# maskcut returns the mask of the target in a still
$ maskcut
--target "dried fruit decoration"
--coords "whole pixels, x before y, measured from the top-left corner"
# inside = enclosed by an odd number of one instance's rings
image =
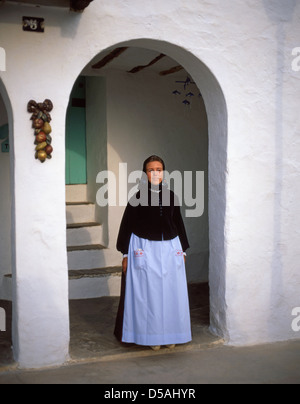
[[[35,158],[44,163],[47,159],[51,159],[53,150],[52,143],[52,138],[50,134],[52,130],[50,123],[52,119],[50,113],[53,108],[53,104],[50,100],[46,99],[43,103],[38,103],[33,100],[29,101],[27,108],[27,111],[32,114],[31,119],[33,122],[35,141],[36,148],[35,149]]]

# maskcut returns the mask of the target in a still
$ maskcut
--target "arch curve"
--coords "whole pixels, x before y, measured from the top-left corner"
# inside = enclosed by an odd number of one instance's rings
[[[16,245],[15,236],[15,217],[14,178],[14,148],[13,125],[13,111],[11,102],[3,80],[2,80],[0,76],[0,96],[4,103],[6,110],[8,120],[9,136],[9,151],[10,155],[9,162],[9,166],[10,188],[8,192],[10,192],[10,207],[11,205],[10,220],[11,236],[9,241],[11,246],[11,267],[13,283],[12,287],[13,291],[6,291],[8,297],[12,292],[13,306],[12,327],[13,347],[14,351],[17,345],[15,336],[16,336],[18,327],[17,322],[17,316],[13,314],[16,310],[16,301],[15,278],[16,269],[15,266],[15,249],[16,251],[15,243]]]
[[[211,319],[211,331],[215,334],[227,339],[228,337],[226,321],[226,250],[225,229],[226,195],[227,149],[228,114],[225,96],[220,84],[212,71],[199,57],[180,46],[172,43],[153,39],[141,38],[117,43],[97,53],[88,64],[98,61],[101,54],[119,47],[134,47],[152,50],[162,53],[177,61],[192,77],[202,94],[206,109],[208,121],[209,155],[209,223],[210,257],[209,272]]]

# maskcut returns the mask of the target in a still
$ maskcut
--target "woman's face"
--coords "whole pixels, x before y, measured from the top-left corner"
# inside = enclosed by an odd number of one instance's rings
[[[147,164],[146,171],[147,176],[150,183],[154,185],[158,185],[162,183],[164,174],[163,169],[163,164],[157,161],[155,161]]]

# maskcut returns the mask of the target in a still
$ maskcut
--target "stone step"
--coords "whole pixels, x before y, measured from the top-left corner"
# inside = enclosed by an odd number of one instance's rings
[[[79,229],[83,227],[89,227],[100,226],[100,224],[96,222],[92,222],[88,223],[89,222],[85,223],[74,223],[67,225],[67,229]]]
[[[73,252],[86,251],[84,252],[91,251],[96,251],[104,249],[105,247],[99,244],[94,244],[90,245],[86,245],[72,246],[67,247],[67,251],[69,252]]]
[[[69,270],[68,272],[70,281],[71,280],[77,280],[85,278],[98,278],[105,277],[109,275],[121,276],[122,268],[123,267],[118,266],[116,267],[109,267],[92,269],[76,270]]]
[[[91,223],[73,224],[67,225],[67,247],[76,246],[93,245],[91,244],[99,245],[103,243],[103,229],[101,225],[97,223],[93,222]]]
[[[66,205],[66,209],[67,225],[73,224],[88,223],[95,222],[95,204],[94,204],[87,202],[68,202]]]
[[[82,184],[78,185],[66,185],[66,201],[67,203],[78,202],[86,202],[88,201],[87,192],[87,185],[85,184]]]
[[[121,277],[122,267],[111,267],[109,268],[104,268],[83,270],[69,271],[69,300],[97,298],[108,296],[119,296],[121,288]]]
[[[72,280],[76,279],[76,280],[84,278],[91,278],[104,277],[108,275],[112,275],[121,276],[122,267],[120,266],[116,266],[114,267],[110,267],[91,269],[73,270],[69,270],[68,273],[69,279]],[[8,274],[4,275],[5,280],[6,279],[12,279],[12,274]]]
[[[88,250],[80,247],[76,248],[68,248],[68,264],[69,270],[76,270],[96,268],[103,268],[109,266],[111,267],[120,265],[120,261],[121,257],[117,254],[114,249],[110,249],[102,247],[94,248],[91,246]]]
[[[122,267],[107,267],[105,268],[71,270],[68,272],[69,278],[69,299],[73,300],[78,299],[83,299],[96,298],[108,296],[120,296]],[[4,276],[5,281],[11,291],[12,275],[10,274]],[[2,299],[8,300],[12,300],[12,295],[7,295],[5,296],[1,296]]]

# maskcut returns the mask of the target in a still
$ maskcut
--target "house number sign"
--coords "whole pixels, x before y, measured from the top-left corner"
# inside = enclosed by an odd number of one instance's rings
[[[44,31],[44,20],[43,18],[29,17],[23,17],[23,31],[34,32],[43,33]]]

